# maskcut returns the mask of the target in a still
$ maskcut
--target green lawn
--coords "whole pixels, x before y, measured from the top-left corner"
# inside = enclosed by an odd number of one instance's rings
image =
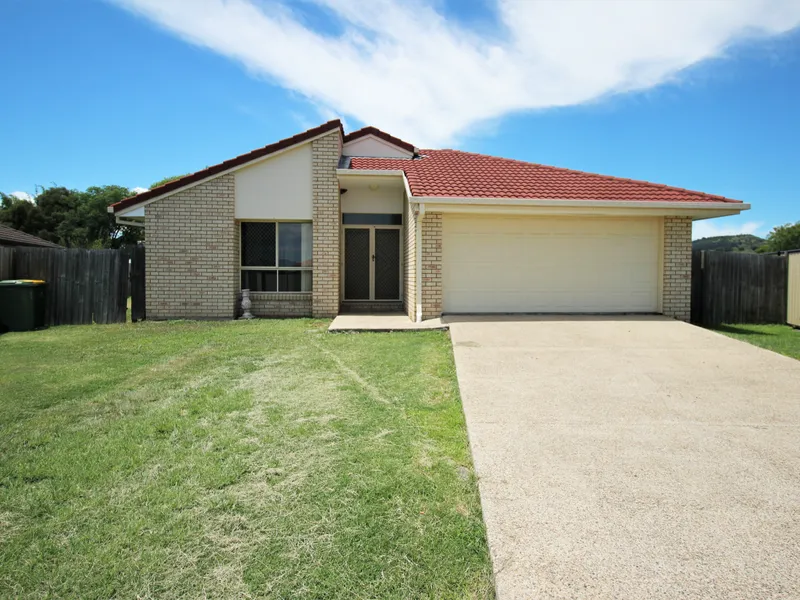
[[[786,325],[722,325],[714,330],[729,336],[796,359],[800,359],[800,331]]]
[[[441,332],[344,335],[326,334],[327,322],[308,320],[213,323],[180,322],[58,327],[43,331],[0,335],[0,597],[156,598],[491,598],[491,569],[448,336]]]

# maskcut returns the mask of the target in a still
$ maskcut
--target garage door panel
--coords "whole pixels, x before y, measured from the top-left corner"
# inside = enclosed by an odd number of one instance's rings
[[[449,312],[652,312],[657,311],[659,222],[655,219],[578,219],[522,217],[494,218],[445,215],[443,227],[443,271],[444,311]]]

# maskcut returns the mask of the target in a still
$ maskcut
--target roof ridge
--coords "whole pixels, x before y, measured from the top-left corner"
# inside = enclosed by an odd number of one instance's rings
[[[533,162],[466,151],[454,149],[428,149],[424,150],[419,150],[421,154],[427,152],[451,152],[469,155],[525,165],[529,165],[541,168],[582,175],[613,181],[620,181],[650,187],[655,187],[668,190],[682,192],[694,195],[717,199],[733,203],[742,203],[742,201],[715,194],[664,184],[657,183],[645,180],[620,177],[579,170]]]

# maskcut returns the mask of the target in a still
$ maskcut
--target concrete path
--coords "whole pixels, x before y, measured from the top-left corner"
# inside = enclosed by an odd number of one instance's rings
[[[440,318],[426,320],[418,323],[412,321],[403,313],[371,313],[367,314],[341,314],[335,317],[329,327],[328,332],[349,332],[368,331],[381,332],[448,329]]]
[[[500,600],[516,598],[713,599],[800,598],[800,362],[682,323],[658,317],[462,317],[449,320],[471,447],[475,463]]]

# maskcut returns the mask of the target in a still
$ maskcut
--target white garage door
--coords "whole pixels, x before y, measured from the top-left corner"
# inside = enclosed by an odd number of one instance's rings
[[[660,221],[656,219],[638,219],[468,216],[445,214],[443,218],[443,263],[442,267],[444,311],[452,313],[487,312],[551,312],[555,313],[598,312],[657,312],[658,297]]]

